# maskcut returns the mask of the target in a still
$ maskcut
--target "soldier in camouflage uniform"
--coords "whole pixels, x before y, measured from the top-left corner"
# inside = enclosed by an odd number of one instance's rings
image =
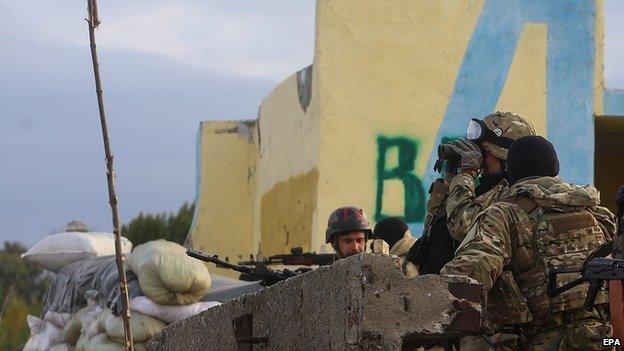
[[[482,338],[462,339],[462,350],[519,350],[603,350],[601,339],[613,335],[608,314],[608,297],[605,291],[599,292],[594,310],[586,312],[582,308],[588,288],[587,282],[553,298],[547,296],[547,279],[550,269],[558,267],[580,268],[586,257],[600,245],[612,240],[615,230],[615,216],[605,208],[599,206],[600,199],[598,190],[591,185],[579,186],[567,183],[558,178],[559,163],[553,145],[541,137],[529,136],[518,139],[510,148],[508,162],[510,187],[505,190],[504,199],[490,206],[478,215],[475,223],[458,249],[455,258],[443,267],[441,274],[467,275],[483,284],[488,291],[486,317],[489,331]],[[558,279],[559,286],[577,278],[579,274],[573,273]]]
[[[447,226],[452,237],[461,242],[474,222],[477,214],[499,199],[501,194],[509,185],[506,179],[505,164],[508,154],[509,147],[514,140],[527,135],[535,135],[535,131],[531,123],[522,116],[514,113],[497,111],[485,117],[482,122],[471,120],[467,136],[471,143],[460,140],[452,144],[462,159],[459,172],[450,182],[446,204]],[[481,168],[483,173],[480,179],[480,185],[476,187],[475,180],[477,173]],[[486,151],[482,160],[480,150],[473,144],[477,143]]]
[[[522,116],[514,113],[497,111],[486,116],[482,120],[474,119],[470,121],[466,139],[460,139],[449,145],[460,158],[459,172],[446,170],[444,178],[437,179],[431,186],[429,199],[426,205],[428,209],[423,237],[413,246],[407,259],[419,266],[422,274],[439,273],[440,268],[453,257],[455,249],[464,238],[479,212],[499,199],[502,191],[508,187],[504,166],[509,147],[514,140],[524,136],[536,134],[532,124]],[[479,173],[479,186],[476,186],[476,180]]]

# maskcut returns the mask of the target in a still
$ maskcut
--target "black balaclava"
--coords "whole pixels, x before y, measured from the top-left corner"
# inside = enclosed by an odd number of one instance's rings
[[[485,174],[480,176],[479,181],[479,185],[476,187],[475,192],[476,196],[479,196],[489,191],[501,182],[505,178],[507,178],[507,173],[504,171],[499,173],[490,175],[491,174]]]
[[[513,184],[521,179],[534,176],[549,176],[553,177],[559,175],[559,163],[556,151],[551,143],[543,137],[530,135],[520,138],[513,142],[509,150],[507,162],[509,182]]]
[[[396,217],[390,217],[384,219],[380,221],[375,225],[373,233],[372,238],[379,238],[384,240],[389,246],[391,248],[401,239],[402,239],[405,233],[408,229],[408,226],[405,221],[400,218]]]

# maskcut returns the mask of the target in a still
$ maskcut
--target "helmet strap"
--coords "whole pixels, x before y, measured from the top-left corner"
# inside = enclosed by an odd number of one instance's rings
[[[338,240],[339,235],[335,235],[331,243],[331,244],[339,259],[345,258],[346,257],[341,251],[339,247]]]

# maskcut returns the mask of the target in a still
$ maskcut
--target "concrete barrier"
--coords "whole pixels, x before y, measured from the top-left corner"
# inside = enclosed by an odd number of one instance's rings
[[[428,275],[409,279],[402,274],[398,258],[386,255],[360,254],[287,280],[255,293],[241,297],[169,326],[149,342],[148,350],[399,350],[409,348],[422,339],[456,337],[479,332],[483,323],[482,310],[485,294],[482,286],[464,277]]]

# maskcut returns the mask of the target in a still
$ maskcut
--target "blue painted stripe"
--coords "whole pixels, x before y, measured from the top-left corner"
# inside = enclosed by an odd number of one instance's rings
[[[485,3],[455,82],[454,89],[436,139],[436,145],[447,135],[463,135],[469,119],[475,116],[481,117],[493,111],[501,94],[524,23],[544,23],[548,24],[547,85],[547,118],[548,136],[558,150],[561,161],[561,175],[567,180],[578,183],[591,183],[593,179],[594,132],[593,127],[593,81],[595,54],[595,1],[542,0],[489,0]],[[437,157],[435,146],[431,151],[424,180],[425,187],[437,177],[432,169]]]
[[[424,224],[422,223],[408,223],[408,226],[411,233],[415,238],[419,238],[422,236],[424,228]]]
[[[201,167],[202,169],[201,156],[202,136],[203,126],[204,122],[200,121],[198,129],[196,133],[196,168],[195,172],[196,176],[195,201],[195,205],[193,217],[191,225],[187,234],[187,238],[185,242],[188,243],[190,238],[189,237],[195,228],[198,218],[201,205],[200,203],[201,199]]]
[[[561,164],[560,174],[565,180],[576,183],[593,183],[595,138],[594,133],[594,90],[595,42],[595,24],[596,18],[594,1],[561,1],[548,1],[547,12],[549,29],[548,36],[547,121],[548,138],[557,149]]]
[[[604,115],[609,116],[620,116],[624,117],[624,90],[604,90],[604,101],[603,103]]]

